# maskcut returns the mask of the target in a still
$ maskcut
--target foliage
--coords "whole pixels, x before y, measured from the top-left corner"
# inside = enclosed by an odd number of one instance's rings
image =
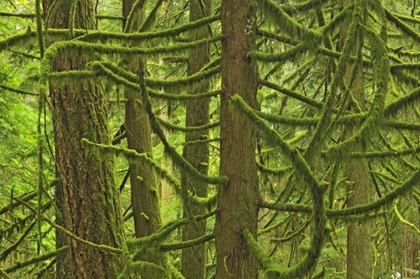
[[[43,30],[43,38],[54,37],[60,40],[47,48],[43,57],[36,36],[35,3],[28,1],[0,1],[6,7],[0,20],[0,151],[0,194],[0,256],[4,262],[0,275],[12,277],[53,273],[55,246],[54,206],[48,205],[54,191],[47,187],[38,201],[34,191],[41,180],[54,187],[54,156],[48,88],[49,83],[66,84],[95,80],[109,96],[109,122],[115,136],[113,145],[83,140],[86,152],[100,152],[102,156],[119,155],[116,165],[125,221],[127,237],[122,253],[127,262],[124,272],[156,274],[181,278],[178,262],[181,248],[204,242],[208,243],[208,275],[213,271],[214,242],[210,241],[214,227],[214,214],[218,186],[227,180],[219,174],[219,151],[220,97],[220,45],[226,34],[221,34],[218,0],[212,15],[189,23],[188,1],[146,1],[146,23],[138,32],[122,33],[119,1],[98,1],[97,30]],[[388,278],[398,270],[418,275],[419,264],[405,266],[402,248],[419,250],[418,235],[412,238],[413,247],[402,243],[406,227],[418,233],[419,174],[419,83],[417,79],[419,68],[418,6],[402,1],[354,1],[343,9],[334,1],[282,1],[254,0],[258,15],[248,21],[256,24],[257,50],[249,53],[248,58],[259,62],[258,110],[252,109],[246,101],[236,95],[230,97],[231,107],[242,120],[252,124],[259,137],[255,156],[259,167],[260,210],[258,239],[244,227],[243,236],[260,263],[262,275],[270,278],[345,278],[346,226],[350,221],[372,222],[375,278]],[[128,162],[147,162],[158,172],[161,185],[170,185],[174,194],[162,198],[172,201],[162,206],[165,224],[160,230],[144,238],[132,239],[133,228],[127,174]],[[124,121],[124,86],[137,91],[150,117],[153,130],[153,160],[146,154],[124,148],[126,141],[121,127]],[[346,185],[351,184],[344,171],[346,162],[368,161],[369,177],[365,177],[372,194],[372,203],[346,208]],[[185,127],[185,103],[195,98],[210,99],[211,123],[194,127]],[[208,142],[210,146],[209,175],[201,174],[181,156],[184,145]],[[61,52],[92,56],[96,58],[84,71],[50,72],[50,63]],[[186,50],[205,44],[212,45],[212,60],[196,74],[187,77]],[[170,256],[170,270],[164,271],[150,263],[135,260],[137,255],[150,246]],[[180,180],[182,171],[209,184],[209,198],[198,197],[192,188],[182,197]],[[179,230],[183,224],[197,222],[208,217],[208,235],[191,241],[181,241]],[[124,54],[142,54],[148,62],[145,77],[120,67]],[[180,218],[182,205],[187,201],[201,206],[211,213],[188,219]],[[362,66],[364,89],[362,93],[366,108],[364,112],[351,88],[356,81],[356,65]],[[188,32],[201,26],[209,27],[211,37],[195,41],[188,40]],[[210,92],[194,95],[188,94],[203,79],[211,81]],[[185,142],[185,133],[208,130],[209,136],[193,142]],[[347,127],[354,124],[358,127],[349,138],[342,136]],[[362,34],[363,43],[355,53],[357,34]],[[348,33],[342,34],[339,29],[349,21]],[[346,67],[354,70],[348,80],[345,71]],[[32,212],[33,206],[42,209],[42,215]],[[254,32],[245,25],[244,32]]]

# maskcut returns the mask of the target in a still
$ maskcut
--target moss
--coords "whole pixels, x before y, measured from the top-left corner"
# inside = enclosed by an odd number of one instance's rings
[[[26,46],[29,45],[34,42],[34,41],[37,37],[37,33],[31,32],[22,32],[15,35],[9,36],[6,38],[2,40],[0,40],[0,52],[3,52],[8,50],[12,47],[22,46]]]
[[[4,269],[4,271],[10,273],[10,272],[14,272],[26,266],[30,265],[44,261],[49,260],[55,257],[57,254],[65,252],[68,248],[68,246],[63,246],[54,251],[43,254],[44,255],[35,256],[22,262],[18,261],[15,262],[14,265]]]
[[[127,278],[135,278],[138,276],[141,276],[138,278],[160,278],[164,279],[166,278],[170,278],[169,275],[166,270],[159,266],[155,264],[150,262],[140,261],[135,261],[130,264],[128,268],[129,272],[127,273],[131,276]]]
[[[181,78],[174,80],[168,80],[145,78],[145,80],[147,87],[170,90],[179,92],[187,89],[194,84],[211,77],[219,72],[219,67],[215,67],[204,71],[198,72],[197,74],[191,75],[185,78]],[[98,74],[104,74],[125,85],[138,90],[139,86],[132,84],[135,83],[139,84],[139,79],[137,75],[129,71],[127,71],[115,64],[107,62],[94,62],[91,66],[94,71]],[[199,98],[213,96],[214,93],[204,93],[197,96],[186,95],[182,95],[182,97],[175,97],[179,94],[173,94],[172,99],[186,99]],[[155,96],[167,97],[168,95],[149,90],[147,91]]]
[[[182,241],[171,243],[162,243],[160,247],[161,252],[162,251],[166,251],[177,250],[201,244],[209,241],[215,238],[213,233],[207,234],[197,238],[184,241]]]
[[[280,243],[289,241],[293,238],[299,235],[307,228],[310,223],[311,222],[305,221],[300,227],[294,231],[289,233],[287,236],[280,238],[271,238],[270,241],[273,242],[280,242]]]
[[[303,95],[286,88],[281,87],[273,83],[260,79],[259,82],[262,85],[280,92],[286,95],[301,101],[317,108],[321,108],[323,107],[323,103],[307,97]]]
[[[185,24],[177,25],[175,27],[168,29],[137,33],[117,33],[98,31],[90,31],[87,35],[85,30],[74,30],[75,34],[79,36],[78,40],[91,41],[106,40],[113,39],[131,43],[142,41],[147,39],[160,38],[166,38],[175,36],[188,31],[199,27],[216,21],[219,19],[219,15],[216,15],[207,17],[191,22]],[[56,29],[49,29],[49,31],[58,32]]]
[[[295,46],[291,47],[291,48],[280,53],[271,53],[256,51],[251,52],[247,55],[250,57],[258,59],[259,61],[268,62],[274,62],[290,60],[302,51],[303,45],[303,43],[300,43]]]
[[[420,41],[420,35],[413,29],[403,22],[400,18],[407,20],[407,17],[397,16],[397,14],[393,13],[386,9],[383,9],[387,19],[391,22],[395,24],[395,26],[408,36],[418,42]]]
[[[219,122],[216,122],[203,125],[199,126],[189,126],[187,127],[175,125],[158,117],[155,118],[166,128],[173,131],[192,132],[203,131],[214,128],[218,126],[219,126]]]
[[[257,166],[260,171],[268,174],[280,176],[283,175],[288,172],[292,169],[290,166],[276,169],[272,168],[270,168],[261,164],[257,162]]]
[[[87,150],[93,147],[99,148],[99,150],[105,154],[108,152],[117,156],[121,154],[129,160],[141,160],[149,164],[154,167],[158,174],[160,174],[164,178],[171,183],[177,193],[181,192],[180,191],[180,181],[171,174],[165,169],[158,164],[145,153],[140,154],[137,151],[111,145],[100,144],[92,142],[86,139],[82,139],[82,147]]]
[[[416,88],[413,90],[408,94],[394,101],[387,104],[384,110],[384,114],[387,116],[391,116],[396,114],[403,109],[412,104],[412,103],[420,98],[420,88]]]
[[[140,238],[132,239],[128,239],[126,242],[127,248],[130,254],[134,251],[140,250],[144,248],[152,247],[160,245],[166,237],[176,229],[182,225],[187,224],[191,222],[191,218],[195,221],[199,221],[207,218],[214,215],[216,211],[213,211],[206,214],[192,217],[190,218],[186,218],[169,223],[157,231],[148,236]],[[143,246],[147,244],[147,247]]]

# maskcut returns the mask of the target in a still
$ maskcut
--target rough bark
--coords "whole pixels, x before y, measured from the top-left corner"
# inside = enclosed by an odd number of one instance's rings
[[[257,266],[255,257],[248,247],[242,235],[242,230],[247,227],[252,234],[256,235],[258,209],[257,205],[258,195],[258,183],[255,159],[256,134],[249,124],[231,110],[229,106],[231,95],[239,94],[251,107],[256,107],[257,75],[256,61],[248,57],[247,53],[255,48],[255,15],[250,1],[246,0],[222,1],[221,14],[222,33],[225,37],[222,43],[222,50],[221,69],[223,94],[221,98],[220,135],[221,139],[220,146],[221,150],[220,161],[220,174],[227,177],[229,182],[219,186],[218,199],[218,212],[216,216],[215,234],[216,240],[217,260],[216,279],[233,278],[257,278]]]
[[[122,222],[119,204],[119,198],[114,179],[114,165],[112,156],[104,156],[93,150],[86,152],[82,147],[81,140],[84,138],[94,142],[110,144],[107,117],[107,98],[92,81],[78,82],[70,83],[50,84],[56,156],[56,168],[60,182],[56,187],[57,221],[76,236],[94,243],[120,248],[122,239]],[[117,278],[121,265],[120,256],[94,248],[70,238],[57,231],[57,249],[65,244],[69,246],[68,253],[57,256],[57,278]],[[48,23],[50,28],[69,28],[69,11],[72,7],[72,1],[56,0],[50,10]],[[67,52],[58,54],[52,65],[52,71],[63,71],[84,69],[87,59],[79,53],[71,53]],[[93,10],[91,1],[79,1],[75,13],[75,28],[91,29],[93,21]]]
[[[204,244],[182,249],[182,274],[187,279],[196,279],[205,278],[206,252]],[[186,126],[197,126],[209,123],[209,106],[210,100],[202,98],[188,101],[186,105]],[[208,142],[198,144],[187,144],[184,149],[184,157],[198,170],[204,174],[208,174],[209,150]],[[210,50],[209,45],[203,45],[190,50],[188,66],[188,75],[191,75],[199,71],[204,65],[210,61]],[[207,183],[194,179],[183,173],[182,179],[183,189],[192,191],[196,195],[200,197],[207,197],[208,193],[208,187]],[[201,1],[204,7],[200,6],[200,0],[190,0],[190,21],[194,21],[209,15],[211,11],[211,0],[207,0]],[[202,221],[195,224],[190,224],[184,227],[182,233],[183,240],[198,238],[206,233],[206,222]],[[191,204],[184,204],[184,218],[205,213],[205,209]],[[208,26],[204,26],[190,32],[190,40],[192,41],[204,38],[208,36]],[[186,142],[195,141],[209,137],[208,131],[195,131],[186,134]],[[196,94],[206,92],[209,88],[209,80],[204,80],[192,88],[190,94]]]
[[[144,162],[138,161],[130,161],[129,165],[131,192],[131,200],[134,217],[135,237],[143,237],[151,234],[161,227],[160,202],[158,184],[155,171],[151,165]],[[149,116],[144,106],[140,92],[129,88],[124,89],[126,99],[125,112],[125,126],[127,134],[127,138],[128,148],[135,150],[139,153],[146,153],[151,159],[153,149],[151,136],[152,134]],[[132,55],[124,58],[124,64],[127,69],[137,74],[144,74],[146,71],[146,63],[144,57],[137,55]],[[125,32],[137,32],[144,20],[144,10],[135,10],[130,22],[127,22],[128,26],[124,26]],[[151,262],[163,267],[166,262],[166,258],[164,254],[152,249],[147,253],[143,254],[141,260]],[[123,16],[127,17],[136,1],[130,0],[125,0],[123,3]]]

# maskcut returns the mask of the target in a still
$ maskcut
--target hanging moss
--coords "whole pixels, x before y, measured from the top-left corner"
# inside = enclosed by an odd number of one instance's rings
[[[109,63],[93,62],[91,66],[96,75],[103,75],[113,80],[118,83],[128,87],[135,90],[140,90],[140,86],[138,84],[138,78],[132,73],[121,69],[114,64],[115,68],[110,69],[104,66],[104,64],[109,66]],[[222,91],[218,90],[212,92],[190,95],[192,94],[171,94],[159,92],[150,88],[147,88],[147,92],[151,96],[155,98],[161,98],[167,100],[172,100],[183,101],[201,98],[206,98],[214,96],[220,95]],[[117,71],[115,74],[113,70]]]
[[[57,42],[51,45],[47,50],[45,54],[45,58],[49,61],[51,61],[60,53],[66,51],[70,51],[76,52],[80,51],[87,54],[97,52],[95,53],[108,54],[120,54],[133,55],[138,54],[142,55],[146,54],[150,54],[169,53],[178,51],[182,51],[199,45],[206,44],[218,41],[222,39],[222,35],[208,39],[204,39],[186,43],[180,43],[174,44],[170,46],[163,46],[144,48],[134,47],[112,46],[71,40],[71,41]]]
[[[340,210],[333,210],[329,212],[329,216],[345,216],[357,214],[361,214],[373,211],[385,205],[390,204],[397,198],[413,188],[416,185],[420,182],[420,170],[416,170],[410,177],[406,179],[402,185],[396,188],[390,192],[386,195],[368,204],[352,207]]]
[[[285,155],[289,157],[297,169],[296,171],[300,173],[309,185],[322,189],[323,187],[319,181],[315,177],[312,171],[306,161],[298,151],[290,146],[278,133],[278,132],[272,129],[257,115],[252,110],[240,96],[236,95],[232,97],[231,102],[232,106],[242,113],[245,114],[248,119],[251,120],[256,129],[262,132],[264,136],[267,140],[275,145],[280,147]]]
[[[34,41],[37,37],[37,33],[29,31],[30,32],[25,32],[19,33],[15,35],[9,36],[5,39],[4,40],[0,40],[0,52],[3,52],[9,50],[10,48],[19,46],[24,47],[34,43]]]
[[[171,243],[162,243],[160,247],[161,251],[167,252],[167,251],[183,249],[184,248],[190,247],[204,243],[209,241],[215,238],[214,234],[210,233],[197,238],[184,241],[177,242]]]
[[[257,166],[261,172],[265,172],[263,173],[279,176],[284,175],[285,173],[290,171],[291,169],[291,167],[290,166],[276,169],[272,168],[270,168],[261,164],[257,162]]]
[[[214,15],[180,25],[176,25],[175,27],[168,29],[160,30],[156,30],[148,32],[134,33],[117,33],[98,31],[90,31],[87,35],[85,30],[79,30],[75,29],[74,31],[77,36],[79,40],[90,41],[92,42],[95,41],[113,39],[133,43],[148,39],[159,38],[166,38],[175,36],[188,31],[199,27],[219,20],[220,16],[218,15]],[[57,29],[49,29],[49,32],[58,32]]]
[[[310,224],[310,222],[309,221],[305,221],[300,227],[292,232],[290,232],[287,236],[280,238],[271,238],[270,241],[272,242],[279,243],[283,243],[289,241],[293,238],[301,234]]]
[[[57,86],[64,85],[73,84],[71,83],[75,80],[82,82],[82,81],[86,83],[86,82],[91,81],[95,74],[91,71],[85,70],[70,70],[68,71],[51,73],[49,76],[49,82]]]
[[[145,78],[146,85],[149,87],[162,89],[161,88],[172,90],[180,92],[187,89],[190,86],[201,81],[201,80],[209,78],[219,72],[219,66],[212,68],[205,71],[201,71],[193,75],[183,78],[172,80],[155,79],[149,78]],[[121,78],[125,79],[130,82],[135,83],[140,83],[137,75],[131,72],[127,71],[123,69],[117,65],[109,62],[92,62],[92,68],[98,73],[104,73],[111,76],[114,74],[113,79],[123,81]],[[134,86],[124,81],[127,85]]]
[[[207,218],[214,215],[217,212],[213,211],[206,214],[201,215],[183,219],[171,222],[164,226],[162,228],[148,236],[140,238],[132,239],[127,240],[126,243],[128,250],[130,254],[135,251],[145,248],[144,244],[151,247],[158,245],[163,242],[166,237],[176,229],[182,225],[190,223],[191,219],[197,222]]]
[[[386,9],[383,9],[387,19],[394,23],[397,28],[398,28],[404,33],[413,39],[418,42],[420,41],[420,37],[419,33],[403,22],[393,13]],[[407,17],[402,17],[405,19],[407,19]]]
[[[216,194],[210,195],[207,197],[200,197],[195,194],[191,195],[189,198],[191,202],[191,203],[202,208],[206,208],[210,211],[211,210],[216,206],[217,200],[217,196]]]
[[[307,97],[303,95],[293,91],[286,88],[284,88],[270,82],[260,79],[259,82],[262,85],[280,92],[305,103],[321,109],[323,107],[323,103]]]
[[[157,172],[159,174],[169,182],[174,188],[176,193],[180,193],[180,181],[176,178],[170,172],[163,168],[152,159],[147,156],[146,152],[141,154],[134,150],[127,149],[122,147],[112,145],[100,144],[92,142],[86,139],[82,139],[82,146],[85,150],[89,150],[93,147],[97,148],[103,153],[108,153],[115,154],[117,157],[121,154],[125,156],[129,160],[141,160],[151,165]]]
[[[415,147],[417,148],[411,148],[409,149],[396,151],[396,150],[387,151],[369,152],[354,152],[349,155],[353,158],[382,158],[399,156],[404,155],[412,155],[420,152],[420,147]]]
[[[35,256],[23,262],[19,261],[14,262],[14,265],[7,268],[4,271],[9,273],[14,272],[26,266],[38,263],[44,261],[48,260],[54,257],[59,253],[65,252],[68,248],[68,246],[64,246],[59,248],[54,251],[43,254],[44,255]]]
[[[187,127],[175,125],[158,117],[155,118],[166,128],[173,131],[191,132],[204,131],[219,126],[220,123],[218,122],[211,123],[199,126],[189,126]]]
[[[115,254],[121,254],[121,249],[101,244],[97,244],[83,239],[75,235],[61,226],[57,224],[44,215],[42,214],[41,213],[41,218],[47,222],[50,225],[57,230],[58,230],[66,235],[71,238],[79,242],[83,243],[100,250]],[[37,214],[37,210],[27,203],[22,201],[19,202],[22,204],[33,212]]]
[[[25,95],[36,96],[40,95],[39,94],[31,91],[22,90],[22,89],[16,87],[12,87],[4,84],[0,84],[0,88],[13,92]]]
[[[258,262],[261,266],[264,272],[267,279],[278,278],[284,278],[281,273],[282,268],[271,260],[260,245],[259,244],[254,238],[251,232],[247,229],[242,229],[242,233],[250,249],[254,254]]]
[[[157,91],[150,88],[147,88],[148,93],[151,97],[156,98],[168,100],[181,101],[185,101],[203,98],[207,98],[216,96],[221,95],[222,91],[223,90],[217,90],[210,92],[206,93],[194,94],[174,94],[162,93]]]
[[[166,138],[162,128],[153,111],[149,100],[148,93],[146,89],[144,80],[141,80],[144,75],[139,75],[140,79],[140,86],[143,100],[146,110],[149,115],[153,130],[158,136],[165,147],[165,152],[170,155],[174,163],[184,170],[193,177],[198,180],[204,181],[211,184],[219,184],[226,183],[228,179],[225,177],[210,177],[201,173],[195,168],[182,156],[170,145]]]
[[[291,47],[291,48],[280,53],[270,53],[258,51],[253,51],[248,54],[249,56],[250,57],[258,59],[259,61],[268,62],[274,62],[292,60],[295,56],[301,52],[304,44],[300,43],[295,46]]]
[[[140,261],[133,261],[128,268],[129,272],[128,273],[130,277],[127,278],[160,278],[164,279],[166,278],[170,278],[169,275],[166,270],[161,267],[160,266],[150,262]],[[132,277],[135,276],[137,277]]]
[[[420,87],[413,90],[408,94],[392,102],[387,104],[385,108],[384,113],[388,117],[396,114],[400,111],[404,109],[415,101],[419,100],[420,96]]]
[[[291,37],[295,38],[296,37],[302,40],[304,49],[307,50],[313,50],[318,48],[321,44],[324,33],[325,28],[314,29],[310,29],[306,28],[291,17],[287,14],[284,10],[285,5],[278,5],[270,0],[255,0],[266,17],[279,26],[283,30]]]

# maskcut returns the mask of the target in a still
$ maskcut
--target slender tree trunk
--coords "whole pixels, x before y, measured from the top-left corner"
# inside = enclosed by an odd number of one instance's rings
[[[369,220],[361,222],[353,222],[349,221],[347,228],[347,279],[368,279],[372,278],[373,266],[372,238],[371,237],[371,224]],[[367,159],[351,160],[345,164],[345,174],[349,181],[346,188],[347,196],[347,206],[350,207],[369,203],[371,200],[371,193],[369,189],[370,182],[369,177],[370,177]],[[365,111],[365,95],[363,78],[363,67],[360,63],[356,65],[348,65],[345,74],[344,80],[352,95],[357,102],[360,110]],[[363,40],[363,34],[357,31],[355,37],[352,38],[354,42],[353,55],[361,55]],[[343,139],[347,139],[361,127],[359,125],[351,124],[345,127]],[[355,104],[350,104],[349,109],[358,113],[362,112],[357,110]],[[341,31],[343,40],[349,31],[344,27]],[[352,3],[348,0],[342,0],[343,7]],[[366,150],[366,139],[361,145],[361,151]],[[355,71],[353,72],[353,67],[357,67]]]
[[[208,138],[209,134],[208,131],[198,131],[186,133],[186,145],[184,149],[184,157],[198,170],[204,174],[208,174],[209,150],[208,143],[192,144],[188,144],[188,142]],[[187,279],[196,279],[205,278],[206,255],[205,244],[182,249],[182,274]],[[188,101],[186,107],[186,126],[197,126],[209,123],[209,106],[210,100],[202,98]],[[188,74],[191,75],[199,71],[204,65],[210,61],[210,50],[209,45],[203,45],[190,50],[188,66]],[[190,21],[194,21],[209,15],[211,11],[211,0],[190,0]],[[183,173],[182,181],[183,185],[183,189],[188,189],[195,193],[198,197],[207,197],[208,193],[208,187],[207,183],[196,180]],[[182,233],[183,240],[198,238],[206,233],[206,222],[202,221],[195,224],[190,224],[184,227]],[[184,204],[184,210],[183,214],[185,218],[196,215],[205,213],[205,209],[197,206]],[[208,26],[204,26],[190,32],[190,41],[206,38],[208,35]],[[191,94],[196,94],[208,91],[209,87],[209,80],[204,80],[198,84],[191,90]],[[204,8],[200,3],[204,4]]]
[[[115,185],[113,156],[104,156],[94,150],[87,152],[83,150],[81,142],[83,138],[96,142],[106,144],[110,143],[107,118],[107,98],[92,81],[79,81],[72,83],[50,84],[54,131],[55,135],[56,167],[60,182],[56,187],[57,221],[76,236],[94,243],[120,248],[122,239],[122,223],[118,192]],[[61,231],[57,231],[57,247],[67,244],[69,246],[68,253],[57,257],[57,278],[117,278],[121,265],[120,256],[95,248],[64,236]],[[49,14],[49,27],[56,28],[69,28],[69,13],[73,8],[73,1],[55,0]],[[53,63],[52,71],[83,70],[88,60],[82,55],[59,53]],[[75,28],[92,29],[94,20],[93,3],[86,0],[79,0],[75,8]]]
[[[221,99],[220,133],[221,141],[220,174],[227,177],[229,182],[219,186],[218,199],[218,212],[216,216],[215,234],[216,240],[217,260],[216,279],[231,278],[257,278],[257,265],[255,257],[243,238],[242,230],[247,227],[255,236],[257,228],[258,203],[258,180],[255,160],[256,134],[249,124],[230,109],[229,104],[231,96],[235,94],[239,95],[252,107],[256,108],[256,97],[258,76],[256,62],[247,56],[248,52],[255,48],[255,15],[250,0],[232,0],[230,1],[222,1],[221,14],[222,33],[225,37],[222,44],[221,72],[223,93]]]
[[[136,237],[143,237],[151,234],[161,227],[160,202],[158,183],[155,171],[152,166],[146,163],[137,161],[136,162],[130,161],[129,166],[131,190],[131,199],[134,216],[135,233]],[[125,88],[126,105],[125,124],[127,135],[128,148],[135,150],[140,153],[145,153],[152,159],[152,152],[151,127],[149,117],[142,101],[140,92],[129,88]],[[124,66],[126,64],[127,69],[137,74],[144,74],[146,71],[146,61],[144,57],[137,55],[132,55],[125,58]],[[144,11],[134,7],[134,12],[130,22],[126,22],[124,26],[125,32],[137,32],[144,20]],[[147,253],[143,254],[141,260],[151,262],[164,267],[166,263],[166,256],[160,252],[150,248]],[[127,18],[136,0],[124,0],[123,5],[123,16]]]

